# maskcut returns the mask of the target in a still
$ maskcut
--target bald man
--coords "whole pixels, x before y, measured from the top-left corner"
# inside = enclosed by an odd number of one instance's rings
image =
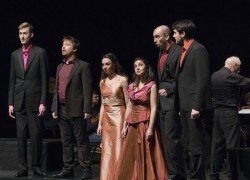
[[[211,159],[211,169],[212,173],[210,174],[211,180],[219,180],[219,174],[222,168],[225,153],[226,153],[225,149],[236,148],[240,146],[240,129],[238,115],[238,103],[239,105],[238,93],[239,87],[250,87],[250,78],[247,78],[238,74],[240,70],[241,62],[239,58],[235,56],[233,56],[226,59],[225,66],[218,71],[212,74],[212,79],[211,77],[213,95],[215,107],[213,121],[213,134],[212,138]]]
[[[181,154],[182,151],[180,141],[181,129],[180,125],[179,110],[175,95],[175,81],[176,67],[179,59],[182,52],[181,46],[174,43],[172,39],[172,35],[171,31],[169,27],[165,25],[161,25],[156,28],[153,32],[154,41],[155,45],[159,48],[159,55],[157,68],[159,84],[159,94],[158,92],[159,100],[159,104],[160,124],[165,156],[169,171],[169,179],[178,180],[184,179],[183,160]]]

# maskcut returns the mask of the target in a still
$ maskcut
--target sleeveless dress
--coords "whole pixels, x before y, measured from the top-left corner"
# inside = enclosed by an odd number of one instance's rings
[[[100,180],[111,180],[114,175],[115,168],[117,160],[118,160],[122,144],[123,139],[121,133],[123,127],[125,111],[126,107],[125,102],[121,80],[119,77],[113,84],[107,84],[103,82],[100,87],[102,99],[102,103],[104,107],[104,110],[102,122],[102,150],[101,155],[100,176]]]
[[[132,103],[132,111],[126,120],[129,124],[128,128],[128,132],[123,144],[121,152],[118,160],[114,177],[114,180],[167,180],[167,170],[164,159],[162,151],[162,146],[160,141],[159,133],[155,127],[154,133],[153,140],[149,141],[146,138],[146,132],[149,126],[150,112],[150,91],[151,87],[156,83],[152,81],[136,92],[134,92],[133,84],[129,84],[129,89],[128,91],[130,100]]]

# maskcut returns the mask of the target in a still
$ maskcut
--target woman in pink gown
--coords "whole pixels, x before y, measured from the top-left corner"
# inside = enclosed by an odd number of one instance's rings
[[[128,100],[128,96],[127,91],[128,85],[127,78],[121,74],[119,64],[116,59],[115,55],[110,53],[103,56],[102,62],[102,72],[101,77],[100,86],[102,101],[99,123],[97,133],[102,136],[102,148],[101,155],[100,176],[100,180],[108,180],[114,176],[114,172],[115,168],[120,152],[122,144],[123,139],[121,133],[123,126],[126,107],[126,103]]]
[[[151,69],[147,61],[143,58],[136,58],[134,62],[134,82],[129,85],[128,93],[130,98],[127,107],[125,115],[125,121],[122,133],[125,138],[117,164],[115,174],[113,180],[167,180],[167,170],[162,151],[159,134],[155,126],[157,103],[157,89]]]

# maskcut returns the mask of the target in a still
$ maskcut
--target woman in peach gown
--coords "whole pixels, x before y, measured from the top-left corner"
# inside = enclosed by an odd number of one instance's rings
[[[125,115],[125,121],[122,133],[125,138],[117,164],[115,174],[113,180],[167,180],[167,170],[162,151],[162,146],[160,142],[159,132],[155,126],[157,103],[157,88],[154,80],[154,76],[148,63],[144,58],[136,58],[134,62],[134,82],[130,84],[128,89],[129,99]]]
[[[100,118],[97,133],[102,136],[102,150],[101,155],[100,176],[100,180],[108,180],[113,177],[115,168],[120,152],[122,144],[123,139],[121,133],[123,126],[126,107],[126,103],[128,100],[128,96],[127,91],[128,85],[127,78],[121,74],[119,64],[114,54],[110,53],[103,56],[102,63],[102,72],[101,76],[100,87],[102,102],[100,113]]]

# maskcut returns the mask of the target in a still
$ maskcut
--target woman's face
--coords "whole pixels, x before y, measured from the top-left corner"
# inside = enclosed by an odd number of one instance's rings
[[[134,70],[136,75],[139,76],[143,75],[144,74],[146,70],[146,66],[144,62],[141,60],[136,60],[134,63]]]
[[[112,61],[108,58],[103,58],[102,61],[102,69],[105,74],[110,74],[114,72],[114,67]]]

